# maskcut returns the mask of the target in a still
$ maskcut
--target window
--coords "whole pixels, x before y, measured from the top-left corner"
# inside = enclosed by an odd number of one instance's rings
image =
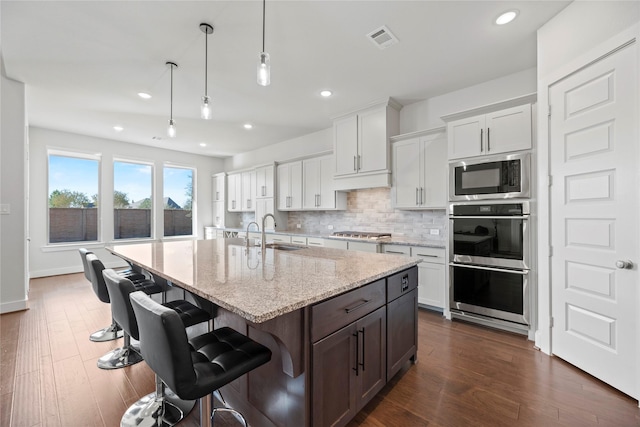
[[[48,173],[49,193],[48,205],[49,209],[49,243],[77,242],[98,241],[98,212],[99,190],[99,156],[77,156],[73,154],[61,154],[49,152],[49,169]]]
[[[113,196],[114,220],[114,239],[143,238],[151,238],[151,230],[153,206],[152,199],[152,166],[148,164],[135,163],[123,161],[114,161],[114,192]]]
[[[192,199],[193,193],[193,170],[184,168],[165,167],[163,177],[164,232],[164,236],[170,236],[193,235]]]

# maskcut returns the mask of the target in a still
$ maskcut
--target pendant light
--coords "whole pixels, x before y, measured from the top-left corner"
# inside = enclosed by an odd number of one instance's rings
[[[173,71],[174,67],[178,67],[179,66],[175,63],[167,60],[166,65],[170,67],[170,74],[171,78],[170,79],[171,83],[170,88],[170,114],[169,125],[167,131],[168,137],[173,138],[176,136],[176,130],[175,123],[173,119]]]
[[[262,86],[266,86],[270,85],[270,59],[269,54],[265,52],[265,18],[266,0],[263,0],[263,7],[262,38],[262,50],[259,56],[259,60],[257,68],[257,83]]]
[[[204,79],[205,85],[204,96],[202,97],[201,112],[201,118],[207,120],[211,120],[211,113],[210,98],[208,95],[207,89],[208,53],[208,35],[213,33],[214,30],[212,26],[206,23],[200,23],[200,29],[205,35],[205,74]]]

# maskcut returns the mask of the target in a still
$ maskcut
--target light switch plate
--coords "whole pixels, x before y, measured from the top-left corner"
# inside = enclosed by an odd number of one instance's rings
[[[0,204],[0,214],[1,214],[5,215],[10,214],[10,204]]]
[[[328,225],[328,229],[331,230],[335,229],[334,228],[333,225]]]
[[[440,230],[438,229],[430,229],[430,235],[438,235],[440,234]]]

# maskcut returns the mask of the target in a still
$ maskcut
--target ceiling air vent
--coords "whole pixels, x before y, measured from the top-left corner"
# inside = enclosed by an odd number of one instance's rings
[[[385,49],[390,46],[398,43],[398,40],[391,32],[386,26],[383,26],[366,35],[375,45],[381,49]]]

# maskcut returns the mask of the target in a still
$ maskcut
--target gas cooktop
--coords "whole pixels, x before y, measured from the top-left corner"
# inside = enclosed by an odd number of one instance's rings
[[[377,240],[390,239],[392,234],[388,233],[366,232],[359,231],[337,231],[332,233],[332,236],[337,237],[354,238],[366,240]]]

